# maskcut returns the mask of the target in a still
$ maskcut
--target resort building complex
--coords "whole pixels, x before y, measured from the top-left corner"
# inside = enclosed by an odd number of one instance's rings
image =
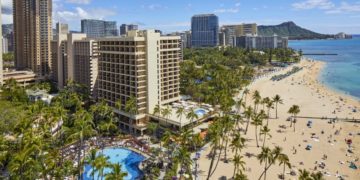
[[[158,105],[161,107],[173,102],[180,100],[179,63],[181,60],[181,41],[179,36],[162,36],[153,30],[148,30],[144,31],[129,31],[125,37],[109,38],[98,39],[98,52],[97,50],[99,71],[98,78],[98,98],[106,101],[110,106],[114,107],[115,111],[119,116],[122,128],[132,133],[141,133],[146,129],[146,125],[149,119],[148,114],[153,114],[154,108]],[[133,109],[128,107],[131,100],[135,100],[132,104]]]
[[[54,71],[53,76],[54,81],[57,82],[59,88],[63,88],[69,80],[82,84],[89,88],[89,92],[93,93],[97,76],[97,59],[93,52],[96,48],[96,42],[92,39],[87,38],[86,34],[76,33],[69,33],[68,26],[65,24],[57,23],[57,35],[52,42],[52,56],[54,61],[53,66]]]
[[[217,16],[213,14],[203,14],[199,15],[194,15],[191,20],[191,34],[192,32],[191,41],[191,46],[196,48],[197,47],[215,47],[219,45],[219,21]]]
[[[118,36],[118,34],[117,23],[114,21],[108,21],[89,19],[85,19],[81,20],[81,32],[87,35],[87,37],[92,38],[97,38],[111,36]]]
[[[23,69],[31,70],[41,77],[46,77],[50,75],[51,71],[51,62],[52,64],[51,55],[50,42],[52,38],[52,0],[14,0],[13,3],[14,35],[15,41],[15,67],[20,70],[25,70]]]
[[[223,36],[224,41],[223,39],[221,46],[229,46],[234,47],[236,44],[236,37],[238,37],[248,35],[257,35],[258,33],[258,31],[257,24],[253,23],[254,24],[248,24],[230,25],[225,25],[221,27],[221,33]]]
[[[272,36],[263,36],[245,35],[247,36],[236,37],[236,47],[252,49],[264,50],[265,49],[285,48],[289,47],[288,46],[288,38],[284,37],[280,37],[276,35]]]

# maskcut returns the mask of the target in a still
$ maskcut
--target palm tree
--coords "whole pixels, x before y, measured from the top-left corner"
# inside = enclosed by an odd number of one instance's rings
[[[271,138],[272,136],[268,133],[270,133],[270,130],[267,125],[263,127],[260,131],[260,135],[264,135],[263,140],[263,146],[261,147],[265,147],[266,138],[269,137]]]
[[[136,116],[134,115],[138,114],[137,100],[135,96],[132,96],[126,101],[125,106],[125,111],[129,113],[130,115],[131,116]],[[134,124],[133,121],[135,117],[133,117],[129,119],[131,120],[130,124],[132,125]],[[134,133],[134,129],[130,129],[131,133]]]
[[[180,175],[180,179],[184,178],[183,177],[183,168],[185,168],[188,173],[189,171],[191,176],[191,163],[192,165],[191,153],[185,147],[181,147],[178,151],[178,153],[176,153],[175,158],[174,156],[175,161],[179,161],[180,165],[180,170],[181,174]]]
[[[95,159],[94,163],[95,167],[95,169],[98,173],[98,178],[96,178],[102,180],[104,177],[104,169],[109,166],[109,162],[108,161],[109,157],[104,156],[106,155],[101,154]]]
[[[266,180],[266,174],[267,168],[267,164],[272,161],[272,156],[270,148],[266,147],[264,147],[259,155],[257,155],[257,158],[260,162],[261,165],[264,161],[265,162],[264,171],[264,180]],[[261,177],[260,175],[260,177],[259,180]]]
[[[73,141],[77,141],[78,147],[77,146],[78,152],[78,158],[77,156],[78,164],[78,179],[82,179],[81,161],[81,157],[80,156],[82,151],[84,151],[83,147],[84,141],[85,139],[90,137],[95,134],[97,132],[93,129],[94,125],[93,123],[91,114],[82,109],[78,111],[77,111],[75,115],[76,120],[73,129],[69,129],[71,134],[68,138],[68,140]]]
[[[97,150],[95,149],[91,149],[89,155],[86,157],[85,162],[91,166],[91,175],[93,180],[94,180],[95,176],[95,163],[97,156]]]
[[[246,107],[247,97],[250,92],[248,88],[245,88],[243,93],[244,97],[244,107]]]
[[[254,112],[257,113],[258,103],[259,105],[261,101],[261,97],[260,94],[258,90],[256,90],[253,95],[252,97],[254,101]]]
[[[216,154],[216,152],[219,147],[220,147],[221,143],[220,144],[221,138],[221,134],[222,128],[220,123],[218,122],[220,121],[215,121],[215,123],[214,123],[209,127],[208,136],[210,143],[211,150],[210,154],[211,156],[211,160],[208,172],[207,179],[208,180],[209,180],[211,176],[211,172],[213,171],[213,167],[217,152]]]
[[[176,112],[177,116],[178,119],[179,117],[180,123],[180,132],[182,128],[182,116],[185,115],[185,108],[182,106],[178,108]]]
[[[233,162],[234,160],[234,172],[233,177],[235,178],[237,173],[238,175],[239,173],[242,174],[242,173],[245,169],[245,163],[246,165],[245,161],[241,160],[243,159],[243,156],[239,155],[235,155]],[[237,172],[236,174],[234,173]]]
[[[239,155],[239,153],[242,149],[243,148],[245,147],[245,143],[246,139],[242,137],[241,136],[240,132],[236,132],[234,135],[234,138],[233,138],[231,143],[230,146],[232,149],[232,151],[235,151],[234,157],[235,156]],[[233,174],[233,176],[234,178],[238,169],[235,167],[239,167],[237,166],[235,166]],[[235,158],[234,160],[234,166],[235,164]]]
[[[268,127],[270,115],[270,111],[273,107],[274,102],[273,101],[269,99],[267,102],[266,106],[267,108],[267,124],[266,124]]]
[[[278,117],[278,104],[283,104],[283,101],[279,95],[275,95],[273,98],[273,102],[275,103],[276,113],[276,120]]]
[[[305,169],[300,169],[299,172],[299,180],[311,180],[310,173],[310,172]]]
[[[250,122],[250,118],[252,117],[254,111],[253,110],[251,106],[249,106],[244,113],[245,113],[245,117],[247,118],[247,122],[245,132],[245,136],[247,133]]]
[[[122,172],[121,169],[121,164],[119,163],[114,163],[116,164],[111,164],[107,167],[110,167],[111,171],[111,172],[106,174],[105,177],[106,180],[123,180],[128,174],[126,172]]]
[[[265,174],[270,167],[275,164],[279,157],[282,153],[282,148],[278,146],[274,146],[276,147],[270,152],[270,156],[267,160],[268,165],[267,166],[258,179],[260,180],[263,175],[267,176],[265,175],[267,174]]]
[[[187,119],[190,119],[191,125],[191,131],[193,131],[194,123],[193,124],[194,120],[198,119],[198,115],[196,114],[194,109],[192,107],[186,116]]]
[[[172,133],[168,130],[166,130],[162,137],[162,139],[161,139],[164,143],[163,142],[164,146],[168,146],[171,141],[172,135]]]
[[[279,164],[279,165],[283,165],[283,172],[282,179],[285,179],[285,169],[286,167],[291,168],[290,160],[289,159],[287,155],[282,153],[278,156]]]
[[[293,118],[291,121],[291,123],[290,127],[292,127],[293,122],[294,124],[294,131],[295,133],[295,129],[296,117],[299,112],[300,114],[300,109],[298,105],[294,105],[289,109],[288,113],[291,114],[292,114]]]
[[[121,111],[122,109],[122,103],[121,99],[118,99],[115,103],[115,107],[119,110]]]
[[[257,147],[259,147],[258,140],[258,126],[261,126],[263,124],[264,112],[262,109],[260,112],[261,113],[255,114],[252,115],[252,120],[254,120],[250,123],[253,125],[254,125],[255,129],[255,135]]]
[[[158,128],[158,124],[156,123],[151,122],[147,124],[147,130],[150,131],[148,132],[154,136],[152,137],[156,137],[156,132]]]
[[[159,117],[161,112],[161,109],[159,104],[158,104],[154,107],[153,114],[153,115]]]
[[[162,114],[166,121],[165,127],[166,126],[168,126],[168,122],[169,118],[172,113],[172,111],[171,107],[167,106],[167,107],[161,110],[161,114]]]
[[[312,179],[313,180],[325,180],[324,175],[320,172],[313,173],[315,172],[311,173],[311,175],[310,175]]]

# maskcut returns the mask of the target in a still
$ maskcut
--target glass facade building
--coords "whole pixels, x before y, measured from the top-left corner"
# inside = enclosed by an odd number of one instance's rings
[[[191,38],[191,46],[194,47],[214,47],[219,45],[219,21],[217,16],[213,14],[203,14],[201,15],[196,15],[192,17],[191,24],[192,37]]]
[[[113,36],[118,36],[118,31],[117,26],[115,21],[105,21],[101,20],[83,19],[85,20],[81,20],[81,32],[87,35],[87,37],[92,38],[106,37]]]

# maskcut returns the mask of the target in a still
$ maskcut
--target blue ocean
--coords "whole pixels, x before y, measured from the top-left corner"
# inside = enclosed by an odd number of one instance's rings
[[[360,100],[360,37],[356,37],[348,40],[312,40],[290,41],[289,44],[290,47],[297,50],[302,50],[304,54],[316,54],[320,53],[329,54],[339,54],[335,56],[329,55],[320,56],[312,55],[306,55],[310,58],[327,62],[327,65],[323,71],[321,75],[320,79],[324,84],[333,89],[340,92],[345,93],[354,97]]]

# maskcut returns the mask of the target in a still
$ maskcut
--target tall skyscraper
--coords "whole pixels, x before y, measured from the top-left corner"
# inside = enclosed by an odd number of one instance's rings
[[[219,45],[219,21],[217,16],[213,14],[203,14],[199,15],[195,15],[192,17],[191,24],[191,28],[192,36],[191,43],[192,47],[214,47],[218,45]]]
[[[4,85],[3,84],[3,65],[2,50],[2,42],[0,45],[0,86]],[[0,7],[0,27],[2,27],[2,12]],[[3,37],[2,36],[2,28],[0,28],[0,41]],[[1,4],[1,0],[0,1],[0,6]]]
[[[126,35],[128,31],[134,30],[138,30],[138,25],[134,24],[122,24],[120,27],[120,35]]]
[[[87,37],[92,38],[106,37],[113,36],[118,36],[118,31],[117,26],[115,21],[108,21],[89,19],[85,19],[81,20],[81,32],[87,35]]]
[[[172,102],[180,100],[180,77],[179,73],[180,69],[179,64],[181,60],[181,41],[179,36],[162,36],[153,30],[145,31],[129,31],[127,36],[123,37],[98,39],[98,64],[99,68],[98,77],[98,98],[103,99],[111,106],[115,109],[116,114],[118,114],[120,122],[120,127],[131,132],[140,134],[146,129],[148,120],[147,114],[152,114],[156,105],[164,106]],[[126,103],[131,97],[136,97],[137,114],[126,112],[125,107]],[[121,102],[120,106],[116,103]]]
[[[52,0],[14,0],[13,3],[14,35],[15,49],[15,67],[18,69],[27,69],[31,70],[39,76],[42,77],[48,77],[51,72],[51,50],[52,28]]]

